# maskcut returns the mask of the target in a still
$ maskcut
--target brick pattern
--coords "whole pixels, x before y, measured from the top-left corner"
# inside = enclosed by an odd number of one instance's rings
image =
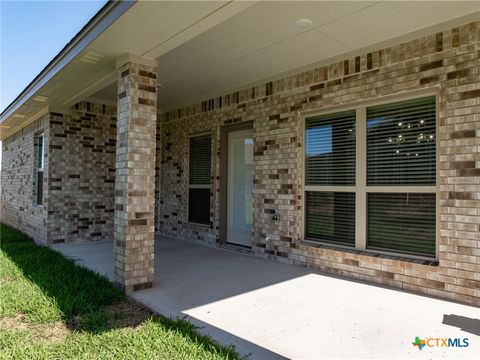
[[[49,200],[48,193],[48,171],[49,167],[48,150],[49,143],[48,114],[40,118],[2,142],[1,200],[0,209],[0,221],[23,231],[39,243],[47,243],[47,208]],[[34,137],[36,133],[44,131],[45,157],[44,162],[44,202],[42,206],[34,205]]]
[[[163,114],[161,118],[161,151],[157,154],[161,159],[161,183],[159,207],[159,229],[162,234],[187,238],[213,245],[219,241],[219,176],[220,126],[248,121],[254,121],[254,207],[253,250],[257,255],[299,265],[308,266],[363,280],[468,303],[480,305],[480,199],[479,195],[480,171],[480,22],[474,22],[391,47],[375,51],[281,79],[231,93]],[[439,257],[437,266],[385,256],[381,257],[359,252],[349,252],[327,247],[309,245],[301,240],[302,200],[302,113],[342,105],[347,105],[394,95],[404,95],[418,89],[436,89],[438,93],[438,106],[440,218]],[[187,224],[188,134],[210,130],[213,136],[212,183],[212,227]],[[273,221],[270,216],[274,212],[279,215],[279,221]]]
[[[3,154],[1,219],[43,242],[107,238],[114,232],[117,283],[128,292],[153,285],[153,242],[154,214],[161,234],[185,238],[215,246],[219,240],[220,127],[252,120],[254,125],[254,206],[253,250],[256,255],[294,264],[315,268],[358,279],[473,304],[480,305],[480,209],[480,22],[474,22],[395,46],[383,49],[211,99],[163,114],[160,121],[156,121],[156,75],[154,69],[130,63],[120,70],[118,109],[83,102],[67,114],[53,113],[38,120],[3,142]],[[303,190],[302,185],[302,113],[389,96],[406,94],[422,88],[438,89],[438,115],[440,226],[438,263],[406,260],[395,256],[374,256],[365,252],[340,250],[330,246],[313,245],[301,240]],[[212,155],[211,226],[189,224],[187,220],[188,168],[188,135],[205,131],[212,132]],[[33,135],[38,129],[45,129],[46,158],[45,163],[45,203],[43,207],[33,207]],[[113,229],[111,215],[113,198],[115,215]],[[271,219],[272,212],[279,215],[278,222]],[[112,181],[115,167],[115,188]]]
[[[96,104],[88,102],[81,102],[72,107],[70,111],[64,114],[58,113],[50,113],[50,138],[49,155],[51,162],[49,174],[48,243],[54,243],[91,240],[113,239],[114,187],[115,177],[116,113],[116,107]]]
[[[161,137],[162,131],[161,125],[162,125],[161,121],[158,121],[158,117],[157,115],[156,130],[156,142],[155,155],[156,153],[155,162],[155,221],[155,232],[157,233],[159,230],[158,226],[159,224],[159,220],[161,205],[159,200],[160,196],[161,180],[162,182],[161,171],[161,167],[162,159],[160,155],[162,141]]]
[[[188,135],[210,130],[211,122],[207,119],[202,119],[198,117],[193,117],[183,122],[173,122],[167,126],[167,130],[162,131],[160,142],[162,145],[157,157],[161,158],[160,171],[160,197],[158,202],[159,220],[159,228],[164,235],[185,238],[198,242],[212,245],[216,243],[218,228],[218,219],[212,219],[212,225],[188,223],[188,175],[189,153],[189,139]],[[219,206],[219,196],[215,192],[211,194],[211,213]],[[212,134],[212,138],[216,138],[217,145],[220,135],[217,128]],[[217,157],[212,156],[212,169],[216,167],[218,172]],[[219,179],[212,179],[213,187],[217,189]],[[212,151],[218,153],[220,149],[215,149],[212,144]]]
[[[115,197],[114,228],[115,252],[115,278],[116,284],[128,293],[137,290],[153,286],[154,275],[154,224],[155,202],[155,161],[157,117],[156,102],[156,68],[132,63],[128,63],[119,69],[118,92]]]

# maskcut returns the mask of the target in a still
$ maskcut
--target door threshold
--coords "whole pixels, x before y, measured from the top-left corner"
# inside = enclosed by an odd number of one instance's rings
[[[226,242],[226,243],[220,245],[220,247],[230,250],[243,253],[249,254],[253,254],[252,247],[231,243]]]

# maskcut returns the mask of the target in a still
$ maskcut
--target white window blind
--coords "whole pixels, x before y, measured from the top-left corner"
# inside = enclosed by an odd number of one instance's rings
[[[373,249],[395,251],[410,254],[435,256],[435,209],[436,201],[434,193],[370,193],[368,196],[368,248]]]
[[[308,239],[351,246],[355,246],[355,192],[349,192],[349,186],[355,186],[355,150],[356,146],[355,117],[355,111],[348,111],[308,118],[306,122],[305,137],[306,144],[305,167],[306,176],[305,181],[307,187],[306,198],[306,221],[305,234]]]
[[[306,124],[306,185],[355,185],[355,111],[349,111],[328,115],[324,115],[307,119]]]
[[[306,209],[307,218],[306,235],[308,239],[354,246],[355,244],[355,193],[343,192],[318,192],[310,191],[306,193]]]
[[[367,185],[435,185],[436,171],[435,130],[436,126],[435,97],[424,98],[367,108]]]
[[[388,186],[397,193],[369,193],[367,200],[368,215],[367,248],[371,249],[386,250],[435,257],[436,215],[436,198],[435,194],[436,176],[436,110],[435,97],[426,97],[367,108],[367,186]],[[412,188],[424,186],[429,192],[412,192]]]
[[[359,249],[393,252],[432,258],[436,255],[436,104],[435,96],[430,96],[372,106],[360,106],[354,110],[305,118],[305,209],[304,234],[306,239],[323,242],[354,246]]]

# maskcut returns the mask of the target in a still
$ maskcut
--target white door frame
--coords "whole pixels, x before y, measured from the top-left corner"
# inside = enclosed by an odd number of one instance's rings
[[[249,129],[233,131],[227,133],[228,155],[227,187],[227,234],[226,242],[230,244],[251,247],[252,245],[252,229],[248,230],[232,229],[233,225],[233,208],[234,188],[233,184],[234,174],[234,150],[233,146],[234,144],[232,140],[238,139],[242,139],[246,137],[251,137],[253,140],[253,129]],[[253,183],[252,185],[252,191],[253,189]]]

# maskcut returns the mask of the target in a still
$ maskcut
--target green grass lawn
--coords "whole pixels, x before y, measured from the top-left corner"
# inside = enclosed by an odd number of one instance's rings
[[[128,299],[106,279],[64,257],[49,248],[35,245],[31,239],[24,234],[1,223],[0,226],[0,359],[238,359],[234,349],[220,347],[207,337],[199,335],[190,323],[182,319],[172,320],[151,314],[147,308]]]

